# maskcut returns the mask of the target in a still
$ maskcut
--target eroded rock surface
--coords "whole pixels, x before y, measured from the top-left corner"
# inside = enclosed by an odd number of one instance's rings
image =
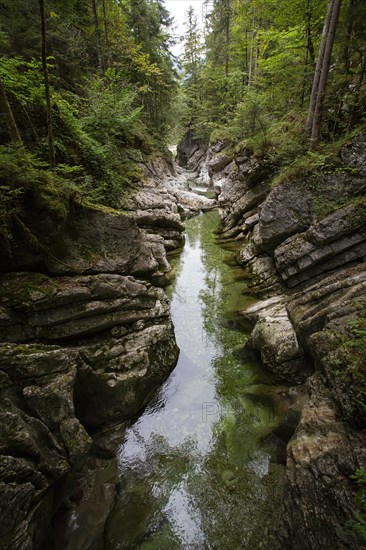
[[[21,530],[24,541],[31,541],[36,523],[30,520],[47,492],[73,468],[81,466],[91,445],[91,435],[111,424],[128,420],[142,408],[154,390],[158,388],[175,365],[177,352],[167,299],[163,291],[142,280],[114,274],[85,275],[70,277],[57,277],[28,273],[11,273],[1,277],[1,341],[0,349],[1,401],[0,455],[4,467],[0,471],[0,477],[3,488],[0,500],[0,507],[14,516],[1,531],[3,548],[12,548],[12,538],[17,529]]]
[[[247,345],[260,352],[261,358],[263,363],[273,375],[276,382],[290,384],[298,384],[304,382],[311,372],[301,344],[288,315],[285,296],[277,296],[277,297],[260,302],[248,308],[242,313],[246,318],[255,323],[255,325]]]
[[[277,269],[288,286],[293,287],[318,275],[330,271],[340,266],[363,261],[366,257],[366,211],[364,207],[357,205],[349,205],[336,211],[313,225],[305,232],[288,239],[275,249],[274,255]]]
[[[190,190],[189,179],[195,179],[197,175],[193,171],[192,175],[175,164],[170,164],[161,159],[156,159],[143,167],[145,178],[143,188],[126,203],[132,217],[145,236],[145,242],[150,244],[153,256],[159,261],[159,273],[166,273],[170,269],[158,258],[162,255],[161,249],[162,245],[167,252],[182,247],[184,226],[181,219],[200,211],[215,207],[215,201],[204,196],[200,196]]]
[[[159,174],[164,173],[164,178],[171,177],[175,167],[163,162],[152,166],[152,176],[158,179],[158,193],[152,185],[137,196],[134,210],[122,212],[75,203],[44,246],[33,250],[23,259],[21,252],[27,244],[22,237],[14,241],[7,264],[8,270],[0,278],[0,547],[9,550],[39,547],[52,515],[59,505],[59,492],[66,478],[80,469],[91,452],[106,456],[112,453],[130,419],[142,409],[175,366],[178,354],[166,294],[150,282],[171,270],[165,252],[181,246],[183,228],[178,199],[160,184]]]
[[[364,317],[366,306],[365,264],[366,252],[366,211],[363,197],[366,191],[366,138],[363,132],[341,149],[333,171],[315,172],[310,179],[300,174],[271,189],[271,165],[263,159],[257,159],[248,151],[221,166],[219,161],[211,160],[211,174],[222,210],[222,237],[230,239],[243,239],[243,245],[237,261],[252,275],[251,287],[254,294],[267,298],[242,313],[254,326],[248,345],[259,351],[263,362],[280,383],[295,384],[306,383],[309,400],[304,399],[285,431],[287,450],[287,481],[282,523],[278,533],[283,548],[303,550],[362,548],[347,527],[347,522],[354,521],[354,484],[350,478],[359,467],[365,468],[365,436],[359,429],[366,426],[363,386],[350,370],[347,351],[352,340],[352,326]],[[316,374],[308,379],[314,368]]]
[[[359,468],[366,466],[365,439],[364,435],[351,430],[348,425],[340,421],[332,401],[326,394],[326,389],[321,380],[316,377],[309,382],[310,400],[303,408],[300,421],[295,433],[287,448],[287,483],[284,499],[282,522],[279,533],[283,548],[298,550],[317,550],[321,548],[330,548],[343,549],[363,547],[347,531],[347,520],[353,519],[354,503],[354,487],[349,477]]]

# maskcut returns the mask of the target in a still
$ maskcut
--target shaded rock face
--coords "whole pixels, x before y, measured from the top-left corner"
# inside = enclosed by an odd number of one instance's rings
[[[294,287],[303,282],[308,281],[318,275],[343,265],[359,262],[366,258],[366,210],[361,206],[351,205],[337,210],[319,222],[313,225],[305,232],[288,239],[275,249],[274,255],[277,269],[283,279],[289,287]]]
[[[309,365],[301,345],[287,313],[285,296],[279,296],[256,304],[248,308],[242,313],[244,317],[255,324],[249,340],[246,345],[260,352],[262,363],[273,375],[274,379],[277,383],[294,384],[303,383],[308,377],[311,372]]]
[[[0,429],[0,483],[2,487],[0,506],[4,520],[0,533],[1,547],[12,548],[14,533],[23,541],[31,541],[37,525],[36,511],[56,482],[64,477],[71,469],[81,466],[91,444],[90,436],[111,424],[128,420],[140,410],[174,367],[177,359],[177,352],[167,299],[163,291],[142,280],[114,274],[85,275],[70,277],[57,277],[28,273],[18,274],[12,273],[1,277],[1,320],[0,369],[1,382]]]
[[[366,305],[366,264],[362,263],[354,267],[339,269],[332,274],[306,287],[306,291],[294,294],[288,303],[288,312],[303,345],[313,357],[317,370],[321,372],[328,390],[342,417],[362,426],[366,423],[365,416],[360,413],[358,406],[360,399],[356,392],[356,380],[353,384],[348,377],[343,376],[342,370],[348,363],[347,358],[342,357],[340,346],[343,340],[350,338],[350,323],[363,315]]]
[[[350,477],[358,467],[366,468],[365,436],[358,428],[365,428],[364,399],[356,382],[347,373],[347,354],[343,351],[342,344],[352,337],[350,323],[364,316],[366,305],[365,261],[366,257],[366,211],[362,197],[366,191],[366,137],[361,133],[340,151],[338,165],[334,172],[316,174],[316,180],[306,181],[301,177],[270,188],[270,167],[262,160],[255,159],[249,152],[234,160],[235,167],[225,174],[225,167],[211,176],[219,183],[215,186],[222,208],[222,237],[230,239],[243,239],[243,245],[237,260],[252,276],[250,284],[253,293],[266,299],[247,309],[242,315],[255,326],[247,345],[260,353],[262,361],[278,382],[306,388],[309,396],[290,419],[283,435],[287,445],[287,481],[283,507],[283,518],[278,534],[283,548],[302,550],[360,548],[359,544],[347,530],[347,521],[354,519],[354,487]],[[341,204],[347,206],[332,207],[331,214],[320,216],[319,205]]]
[[[346,530],[346,520],[353,518],[354,502],[353,488],[350,477],[357,469],[366,465],[365,436],[357,432],[352,432],[347,425],[338,420],[334,404],[326,395],[326,391],[321,381],[314,377],[310,384],[310,400],[303,408],[300,422],[295,433],[287,447],[287,481],[281,526],[278,533],[283,548],[298,550],[317,550],[321,548],[334,548],[338,549],[363,548]]]
[[[308,228],[312,220],[311,201],[305,188],[301,185],[296,184],[296,188],[292,182],[287,182],[282,185],[275,188],[268,196],[259,209],[258,239],[257,244],[258,249],[271,251],[279,244],[292,235],[301,232]]]
[[[159,263],[154,256],[154,252],[145,241],[133,217],[118,213],[110,213],[86,207],[76,205],[71,211],[61,233],[53,242],[47,260],[47,272],[58,274],[71,273],[113,273],[130,274],[148,277],[158,269]]]
[[[1,344],[0,349],[1,396],[0,403],[0,489],[0,544],[2,548],[31,548],[37,534],[42,515],[46,525],[52,513],[53,485],[69,472],[71,468],[80,466],[91,445],[91,440],[85,429],[75,416],[73,397],[73,388],[77,371],[77,359],[75,351],[62,349],[57,346]]]
[[[217,156],[212,159],[209,163],[209,171],[210,175],[217,173],[226,168],[232,161],[232,157],[227,155],[220,155],[222,156]]]
[[[222,234],[223,238],[243,238],[259,223],[258,210],[259,206],[267,196],[270,191],[270,176],[272,172],[272,168],[269,162],[257,159],[248,151],[244,156],[236,158],[221,172],[214,175],[215,189],[218,195],[218,201],[222,206]]]
[[[133,217],[115,211],[101,210],[76,203],[73,203],[63,224],[49,240],[47,233],[39,237],[41,242],[45,245],[49,253],[41,252],[26,241],[24,235],[14,230],[14,236],[10,258],[3,255],[1,267],[2,271],[17,271],[38,270],[56,274],[95,273],[111,272],[149,277],[159,268],[159,263],[155,257],[154,252],[145,240]],[[40,228],[31,227],[34,233],[39,233]]]
[[[107,456],[111,454],[131,419],[142,409],[175,366],[178,353],[166,295],[150,283],[171,269],[165,252],[181,246],[183,228],[178,199],[160,184],[160,179],[172,178],[175,168],[167,162],[158,162],[150,167],[150,176],[157,181],[158,193],[150,183],[137,197],[131,211],[124,213],[74,203],[63,222],[45,243],[49,251],[30,251],[23,259],[21,252],[27,245],[22,236],[12,244],[13,249],[2,265],[5,272],[0,278],[0,547],[6,549],[39,547],[53,513],[60,503],[59,494],[66,477],[82,468],[90,452]]]
[[[179,165],[183,167],[187,167],[189,160],[194,156],[197,151],[201,149],[201,143],[193,137],[193,133],[189,131],[185,138],[178,144],[177,149],[177,161]]]

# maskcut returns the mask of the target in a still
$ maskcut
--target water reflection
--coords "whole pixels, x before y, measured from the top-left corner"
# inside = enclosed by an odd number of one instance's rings
[[[109,518],[104,536],[106,548],[177,549],[255,548],[258,540],[265,545],[271,541],[262,534],[273,523],[279,496],[280,468],[270,462],[270,449],[263,449],[260,442],[278,423],[267,378],[256,364],[244,362],[241,353],[246,337],[236,323],[228,322],[234,312],[245,306],[250,298],[242,294],[243,284],[236,270],[223,262],[226,252],[215,243],[214,232],[218,225],[217,212],[210,212],[187,221],[186,244],[181,257],[175,260],[178,274],[171,290],[171,309],[178,345],[181,351],[177,367],[154,401],[128,432],[126,442],[119,450],[120,492],[116,505]],[[275,548],[273,540],[269,547]]]

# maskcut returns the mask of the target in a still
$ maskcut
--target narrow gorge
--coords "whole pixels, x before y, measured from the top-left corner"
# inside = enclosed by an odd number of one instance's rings
[[[0,335],[0,550],[361,550],[366,548],[366,6],[365,0],[194,0],[53,0],[0,0]]]
[[[20,237],[12,242],[7,261],[13,270],[1,276],[1,334],[2,548],[24,548],[56,548],[185,548],[222,547],[318,549],[358,547],[346,524],[353,519],[354,499],[353,473],[365,465],[365,445],[357,386],[340,372],[345,350],[341,345],[364,306],[366,216],[362,201],[339,209],[322,218],[315,210],[317,197],[306,181],[284,182],[272,188],[273,167],[247,150],[237,153],[219,143],[209,149],[188,137],[178,148],[178,159],[184,168],[161,158],[145,166],[145,185],[130,201],[124,213],[73,202],[61,231],[53,237],[49,254],[23,252],[27,244]],[[342,193],[365,194],[366,139],[361,133],[339,152],[345,170],[319,176],[331,182],[336,198]],[[41,237],[43,218],[32,225],[32,233]],[[179,361],[168,381],[159,388]],[[167,294],[172,297],[171,314]]]

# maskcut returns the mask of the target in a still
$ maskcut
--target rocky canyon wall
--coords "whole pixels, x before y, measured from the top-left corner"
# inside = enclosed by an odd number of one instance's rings
[[[347,527],[347,523],[354,520],[354,496],[356,487],[351,477],[357,469],[366,467],[364,396],[362,382],[352,370],[347,352],[347,342],[352,341],[352,326],[364,318],[366,299],[366,135],[360,134],[340,149],[332,165],[323,170],[305,168],[272,186],[278,168],[270,159],[257,157],[248,147],[237,153],[232,147],[219,143],[201,155],[222,210],[221,238],[238,240],[243,243],[237,261],[251,275],[251,290],[261,301],[241,313],[254,328],[247,346],[259,351],[263,363],[271,373],[275,382],[292,386],[292,395],[308,395],[299,408],[290,406],[282,427],[276,432],[287,444],[287,478],[281,525],[277,533],[283,548],[299,550],[340,549],[361,547]],[[194,164],[199,148],[195,145],[191,160]],[[185,148],[192,154],[192,142]]]
[[[64,495],[64,482],[71,472],[81,469],[89,453],[110,457],[117,441],[121,442],[121,431],[146,404],[176,364],[178,353],[166,295],[160,286],[165,284],[170,268],[166,254],[183,244],[183,214],[211,203],[208,199],[198,198],[190,193],[184,175],[176,173],[174,165],[161,159],[143,165],[144,185],[126,202],[126,211],[120,212],[74,200],[70,201],[66,218],[60,223],[42,211],[31,210],[25,205],[11,236],[1,240],[0,313],[0,548],[13,549],[38,548],[52,516]]]

